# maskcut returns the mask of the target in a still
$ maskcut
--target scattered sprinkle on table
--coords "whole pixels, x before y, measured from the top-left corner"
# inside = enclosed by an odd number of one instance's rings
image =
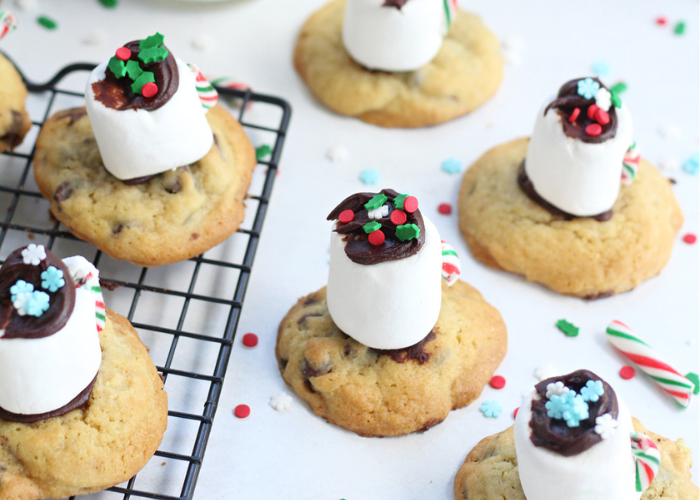
[[[663,171],[670,172],[674,172],[679,170],[681,166],[681,162],[675,157],[668,157],[663,159],[659,162],[659,166]]]
[[[656,18],[656,24],[660,26],[664,26],[667,24],[667,20],[665,17],[661,16],[660,16]]]
[[[571,337],[575,337],[579,335],[579,328],[564,319],[562,319],[557,321],[556,325],[559,330],[563,332],[566,336]]]
[[[35,9],[37,4],[37,0],[16,0],[15,3],[18,8],[22,11],[31,11]]]
[[[622,81],[615,83],[610,89],[611,94],[620,94],[627,90],[628,87],[626,83]]]
[[[263,159],[271,153],[271,149],[269,145],[264,144],[256,148],[256,159],[259,160]]]
[[[604,60],[595,61],[592,65],[592,69],[593,73],[600,77],[604,77],[609,75],[611,71],[611,67],[610,63]]]
[[[696,151],[693,155],[683,162],[682,168],[685,172],[693,175],[697,174],[700,167],[700,152]]]
[[[534,375],[537,380],[540,381],[559,375],[559,370],[550,364],[542,365],[535,370]]]
[[[692,233],[688,233],[683,236],[683,241],[688,244],[692,244],[696,243],[697,239],[696,235]]]
[[[493,376],[490,382],[491,387],[495,389],[500,389],[504,388],[506,384],[506,380],[503,376],[497,375]]]
[[[291,396],[283,392],[271,398],[270,402],[270,406],[276,411],[280,413],[286,413],[290,411],[293,400]]]
[[[234,414],[236,417],[241,419],[246,418],[250,415],[250,411],[251,411],[249,406],[244,404],[243,404],[236,406],[234,410]]]
[[[480,412],[487,418],[498,418],[502,412],[503,408],[501,404],[497,401],[493,400],[488,400],[483,402],[480,408]]]
[[[347,149],[341,146],[335,146],[337,147],[332,147],[328,149],[326,153],[326,157],[331,161],[335,163],[339,163],[347,161],[349,157],[349,153]]]
[[[452,206],[448,203],[440,203],[438,207],[438,212],[441,214],[446,215],[450,215],[452,212]]]
[[[117,7],[118,3],[118,0],[99,0],[100,3],[105,7],[109,8],[113,8]]]
[[[462,169],[462,164],[457,158],[452,157],[443,161],[441,165],[443,171],[449,174],[455,174],[459,173]]]
[[[204,51],[208,50],[214,47],[215,43],[214,39],[212,36],[205,34],[201,34],[193,39],[191,42],[193,48],[197,50]]]
[[[258,343],[258,337],[256,334],[252,333],[247,333],[243,336],[242,343],[247,347],[255,347]]]
[[[519,407],[515,409],[513,413],[513,418],[515,419],[517,416],[519,409]]]
[[[381,174],[375,169],[366,169],[361,172],[359,177],[360,181],[364,184],[369,185],[373,185],[378,183],[381,178]]]
[[[38,16],[37,21],[40,25],[49,30],[53,30],[57,28],[59,26],[58,25],[55,21],[50,18],[46,16]]]
[[[674,29],[674,33],[677,35],[683,35],[685,32],[686,26],[685,22],[681,21],[675,25]]]
[[[631,379],[636,375],[636,371],[634,367],[628,365],[621,367],[619,374],[622,379],[627,380]]]
[[[691,381],[694,385],[693,394],[697,395],[700,394],[700,376],[696,373],[692,372],[688,372],[685,376],[687,379]]]
[[[659,127],[659,133],[662,137],[667,138],[677,138],[681,136],[682,132],[679,126],[672,124],[667,124]]]

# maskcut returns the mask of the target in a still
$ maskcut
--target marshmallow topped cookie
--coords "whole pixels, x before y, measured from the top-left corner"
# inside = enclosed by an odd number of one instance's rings
[[[63,415],[85,404],[88,400],[99,369],[102,357],[98,333],[105,325],[105,311],[96,268],[82,257],[72,257],[62,260],[40,245],[31,244],[10,254],[0,269],[0,419],[27,423]]]
[[[455,0],[348,0],[345,7],[345,15],[342,32],[344,46],[354,60],[368,69],[392,72],[416,70],[428,63],[436,56],[441,47],[457,8]]]
[[[612,92],[596,78],[574,79],[564,84],[554,100],[545,104],[538,114],[530,142],[526,159],[518,179],[521,186],[526,193],[548,209],[579,217],[596,216],[604,220],[610,219],[610,211],[618,196],[623,175],[623,163],[638,163],[639,156],[633,143],[633,131],[631,115],[616,93]]]
[[[191,164],[203,158],[213,146],[213,134],[205,116],[209,106],[203,106],[198,93],[197,82],[198,71],[175,57],[163,44],[164,36],[158,33],[143,40],[133,41],[116,50],[116,55],[93,70],[86,86],[86,108],[105,168],[119,180],[143,183],[154,175]]]

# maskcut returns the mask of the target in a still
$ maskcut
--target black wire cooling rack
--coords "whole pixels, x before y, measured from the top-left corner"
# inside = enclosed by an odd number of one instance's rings
[[[83,93],[57,88],[66,78],[94,69],[94,64],[80,63],[64,67],[48,83],[36,84],[23,78],[35,105],[45,105],[42,121],[35,121],[23,145],[0,158],[0,185],[0,256],[5,257],[16,248],[32,241],[41,243],[61,256],[82,254],[99,268],[107,305],[127,316],[144,340],[164,380],[169,399],[168,429],[159,450],[145,468],[129,481],[98,494],[99,498],[120,498],[141,497],[161,500],[192,499],[218,403],[253,263],[291,116],[290,104],[279,98],[255,93],[251,91],[217,87],[221,101],[236,100],[239,120],[255,144],[265,142],[271,147],[271,152],[258,162],[247,200],[246,219],[237,233],[220,246],[188,261],[158,268],[140,268],[131,264],[115,261],[90,245],[79,240],[50,216],[47,203],[41,196],[30,174],[38,130],[49,116],[63,107],[59,101],[73,101],[72,106],[80,105]],[[273,125],[255,123],[257,117],[264,118]],[[259,107],[266,107],[268,112],[256,113]]]

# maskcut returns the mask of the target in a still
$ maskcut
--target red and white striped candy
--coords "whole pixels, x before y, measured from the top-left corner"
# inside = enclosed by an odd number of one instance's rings
[[[636,176],[641,155],[640,151],[635,142],[627,151],[623,159],[623,165],[621,179],[621,183],[624,185],[631,185]]]
[[[446,25],[448,31],[453,23],[457,12],[458,6],[458,0],[443,0],[443,4],[446,20]]]
[[[196,81],[195,83],[199,99],[205,112],[206,112],[211,108],[215,106],[218,101],[218,93],[210,83],[203,75],[197,66],[188,63],[189,68],[195,76]]]
[[[694,384],[670,365],[655,351],[646,343],[639,338],[632,329],[619,321],[615,320],[610,323],[606,330],[608,340],[619,352],[639,366],[641,370],[652,378],[658,386],[675,399],[682,407],[687,408],[690,403],[691,395],[694,389]]]
[[[212,85],[220,87],[243,91],[252,90],[250,86],[244,83],[240,82],[228,77],[210,77],[209,80]],[[243,99],[241,98],[227,96],[223,95],[222,98],[230,105],[234,107],[241,107],[243,103]],[[252,101],[249,101],[245,108],[248,109],[252,106]]]
[[[657,473],[660,465],[660,452],[655,442],[645,434],[634,432],[630,435],[631,443],[632,453],[634,461],[636,475],[635,484],[636,492],[642,492],[649,488]]]
[[[15,16],[10,12],[6,10],[0,10],[0,40],[8,34],[13,31],[17,28],[17,20]]]
[[[106,308],[100,286],[99,279],[91,271],[84,275],[83,269],[80,269],[71,276],[76,284],[76,288],[82,288],[87,291],[92,293],[95,297],[96,311],[95,309],[97,330],[99,333],[104,329],[106,322]]]
[[[442,247],[442,277],[445,279],[448,286],[452,286],[459,278],[461,274],[461,266],[459,258],[455,250],[448,244],[444,241],[441,241]]]

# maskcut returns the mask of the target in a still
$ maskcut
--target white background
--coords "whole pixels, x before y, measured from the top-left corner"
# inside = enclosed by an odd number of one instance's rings
[[[100,62],[124,42],[160,31],[177,57],[199,64],[205,74],[227,75],[252,85],[256,91],[283,96],[293,105],[294,115],[272,199],[218,413],[196,493],[197,499],[252,499],[284,497],[298,499],[451,499],[454,474],[471,448],[484,437],[510,426],[521,396],[535,381],[533,373],[538,366],[550,362],[563,372],[587,367],[609,381],[647,427],[670,438],[685,438],[699,461],[697,396],[688,410],[680,410],[642,375],[625,382],[616,374],[624,362],[605,342],[604,329],[611,319],[621,319],[662,352],[681,372],[698,371],[698,247],[681,242],[682,234],[698,231],[698,178],[681,171],[667,174],[679,182],[673,187],[687,218],[669,263],[659,276],[620,296],[595,302],[563,297],[517,277],[487,269],[474,261],[458,231],[456,217],[437,214],[439,202],[455,203],[461,176],[441,172],[440,161],[455,155],[468,166],[490,147],[530,133],[539,104],[567,79],[590,74],[593,61],[606,59],[613,69],[606,83],[624,80],[631,88],[622,96],[634,116],[635,136],[646,158],[656,164],[671,156],[683,161],[698,148],[698,1],[692,0],[641,1],[637,0],[566,2],[551,0],[461,1],[462,7],[479,13],[501,39],[521,39],[521,63],[506,66],[504,82],[496,97],[470,116],[434,128],[419,130],[385,130],[330,113],[313,100],[292,68],[291,59],[296,35],[307,16],[323,4],[324,0],[252,0],[212,5],[122,0],[116,10],[103,9],[96,0],[40,0],[33,12],[19,12],[12,0],[4,0],[0,6],[16,10],[22,27],[2,42],[2,49],[11,54],[32,81],[45,80],[68,62]],[[340,199],[364,188],[357,178],[362,169],[372,167],[382,172],[381,185],[417,195],[423,210],[462,257],[462,277],[478,288],[503,315],[509,334],[509,353],[497,372],[507,378],[507,387],[499,392],[487,387],[478,402],[450,414],[446,421],[425,433],[390,439],[362,439],[314,416],[296,395],[290,414],[280,414],[269,408],[270,397],[288,389],[282,381],[273,354],[278,323],[298,298],[326,284],[330,224],[324,218]],[[506,409],[499,419],[484,419],[477,409],[484,399],[498,399]],[[687,22],[687,33],[681,37],[653,23],[658,15]],[[567,338],[552,326],[562,317],[582,327],[579,338]],[[334,145],[348,148],[349,160],[341,164],[328,162],[324,152]],[[49,33],[32,20],[42,12],[58,21],[60,29]],[[261,342],[255,349],[244,348],[239,341],[246,331],[256,332]],[[251,416],[243,421],[232,416],[232,409],[242,402],[251,406]],[[100,45],[87,45],[82,42],[95,29],[106,37]],[[212,44],[207,51],[195,50],[191,42],[206,34]],[[661,127],[677,127],[680,136],[662,138]],[[692,471],[697,482],[698,465]]]

